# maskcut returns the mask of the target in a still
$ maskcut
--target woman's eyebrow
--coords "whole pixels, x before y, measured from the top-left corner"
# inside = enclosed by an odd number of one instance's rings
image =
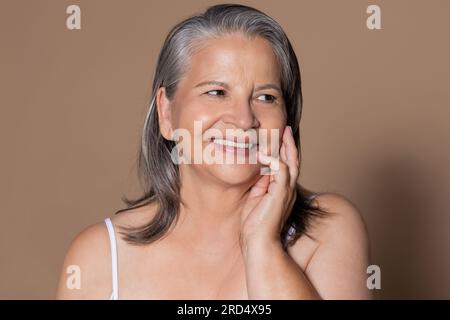
[[[199,87],[209,85],[216,85],[221,86],[229,90],[229,88],[230,88],[228,84],[224,82],[213,80],[208,80],[210,81],[205,81],[201,82],[194,87]],[[268,83],[266,84],[260,85],[255,88],[255,91],[267,89],[274,89],[280,92],[281,94],[281,90],[278,85],[272,83]]]
[[[208,85],[216,85],[221,86],[227,89],[229,89],[229,85],[224,82],[212,80],[208,80],[210,81],[205,81],[201,82],[195,86],[195,88]]]
[[[278,93],[281,93],[281,89],[276,84],[268,83],[269,84],[264,84],[256,87],[255,90],[256,91],[267,89],[274,89],[278,91],[280,92]]]

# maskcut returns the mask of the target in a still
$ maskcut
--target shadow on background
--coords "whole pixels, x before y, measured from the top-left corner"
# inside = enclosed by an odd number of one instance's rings
[[[448,244],[441,240],[446,238],[448,222],[441,205],[438,200],[449,201],[441,196],[441,184],[445,183],[441,175],[437,174],[432,167],[426,165],[415,158],[404,155],[397,155],[376,163],[378,166],[372,169],[368,178],[364,183],[368,189],[360,188],[358,199],[365,199],[363,211],[368,214],[366,219],[371,240],[372,254],[372,263],[381,266],[381,290],[376,290],[375,297],[379,299],[450,299],[448,280],[444,276],[449,271]]]

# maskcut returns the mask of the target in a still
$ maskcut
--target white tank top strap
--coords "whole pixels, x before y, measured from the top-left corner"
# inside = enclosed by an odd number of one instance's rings
[[[107,218],[103,221],[105,221],[107,228],[109,236],[110,242],[111,257],[112,273],[112,293],[110,299],[111,300],[118,300],[118,266],[117,249],[116,238],[113,224],[110,218]]]

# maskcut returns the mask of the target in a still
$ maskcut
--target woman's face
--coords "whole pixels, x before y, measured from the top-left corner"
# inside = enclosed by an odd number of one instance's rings
[[[190,144],[182,144],[184,158],[190,153],[191,164],[180,164],[180,170],[192,170],[203,177],[211,178],[230,185],[245,184],[256,180],[260,175],[260,165],[255,163],[256,151],[259,148],[276,155],[286,123],[286,111],[280,84],[280,69],[275,56],[268,42],[260,37],[249,40],[239,33],[205,41],[191,58],[188,69],[179,83],[173,100],[169,102],[165,97],[157,98],[161,132],[165,138],[173,138],[176,131],[181,128],[191,137]],[[243,143],[234,145],[229,141]],[[188,142],[183,135],[183,143]]]

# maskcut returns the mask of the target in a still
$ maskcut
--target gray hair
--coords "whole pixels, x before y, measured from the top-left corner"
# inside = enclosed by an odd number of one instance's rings
[[[301,159],[301,150],[299,134],[299,127],[302,110],[302,97],[300,72],[297,58],[288,38],[279,24],[273,19],[255,8],[238,4],[221,4],[208,7],[204,13],[193,15],[174,26],[167,36],[159,55],[155,72],[150,103],[143,127],[141,144],[138,157],[138,170],[144,192],[142,196],[133,200],[121,197],[128,207],[115,213],[118,213],[152,203],[158,204],[158,211],[154,218],[146,225],[138,227],[122,227],[126,242],[137,244],[150,243],[162,237],[177,218],[181,201],[179,193],[180,187],[178,166],[171,161],[170,152],[175,145],[174,141],[167,140],[161,135],[156,107],[156,93],[160,87],[165,87],[166,96],[170,101],[175,96],[178,82],[188,70],[190,58],[206,40],[238,32],[250,38],[258,36],[264,38],[271,46],[280,66],[280,82],[287,113],[287,124],[291,126]],[[308,218],[315,211],[311,211],[305,193],[306,189],[299,187],[297,193],[297,200],[281,234],[285,247],[288,241],[296,238],[306,230]]]

